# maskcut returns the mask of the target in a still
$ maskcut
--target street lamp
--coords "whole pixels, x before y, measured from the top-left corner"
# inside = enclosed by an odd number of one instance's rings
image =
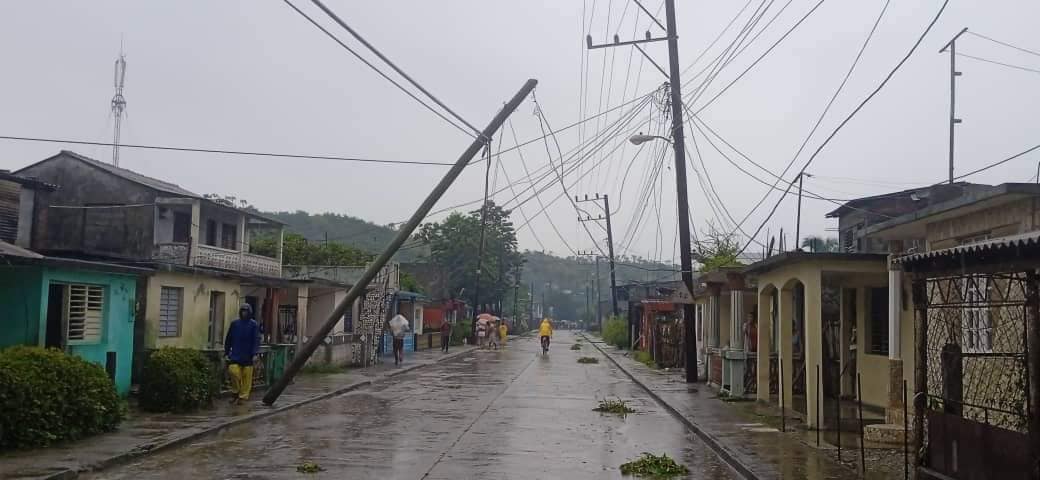
[[[671,140],[665,137],[653,135],[648,135],[641,133],[630,136],[629,140],[632,144],[637,146],[652,140],[660,139],[672,144]]]

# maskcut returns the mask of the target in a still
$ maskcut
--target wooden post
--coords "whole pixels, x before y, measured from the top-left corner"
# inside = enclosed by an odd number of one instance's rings
[[[920,275],[914,275],[912,282],[912,295],[914,304],[916,341],[915,348],[916,357],[915,366],[915,389],[913,405],[914,417],[914,462],[915,472],[924,462],[924,454],[923,450],[925,433],[924,428],[924,421],[928,391],[927,384],[928,355],[927,350],[928,342],[927,317],[928,313],[927,286],[926,278]]]

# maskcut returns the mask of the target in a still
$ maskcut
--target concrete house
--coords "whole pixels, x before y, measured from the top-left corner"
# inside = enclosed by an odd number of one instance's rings
[[[245,300],[241,286],[243,281],[279,286],[285,283],[281,278],[281,244],[283,224],[253,212],[207,198],[170,183],[149,177],[68,151],[63,152],[21,169],[18,174],[61,185],[61,189],[36,194],[31,249],[47,255],[100,261],[152,268],[154,272],[138,281],[136,290],[138,319],[134,331],[135,364],[139,365],[148,350],[165,346],[220,350],[230,318],[236,317],[239,305]],[[256,252],[251,250],[251,240],[259,234],[275,240],[276,252]],[[274,314],[257,309],[257,320]]]
[[[33,219],[37,194],[55,191],[59,186],[2,171],[0,175],[0,348],[16,345],[32,345],[60,349],[102,366],[113,380],[118,391],[124,395],[129,391],[135,319],[135,298],[138,275],[147,275],[150,270],[128,266],[45,256],[27,249],[33,235]]]

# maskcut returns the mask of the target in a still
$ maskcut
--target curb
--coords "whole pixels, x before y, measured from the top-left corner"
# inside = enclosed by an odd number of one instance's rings
[[[161,442],[140,444],[128,451],[91,464],[82,465],[36,478],[44,480],[72,480],[78,478],[80,474],[94,472],[125,463],[131,460],[187,443],[194,440],[238,425],[267,417],[369,386],[421,368],[457,358],[471,352],[476,349],[463,346],[462,350],[442,356],[431,362],[412,365],[388,372],[375,379],[355,382],[328,392],[285,405],[260,411],[223,422],[201,430],[178,436]]]
[[[624,367],[598,344],[603,342],[595,342],[586,335],[580,334],[628,377],[645,391],[659,404],[692,431],[741,476],[748,480],[760,480],[760,478],[751,471],[750,467],[739,461],[731,450],[719,442],[717,438],[689,419],[669,404],[643,382],[630,372],[628,368]]]

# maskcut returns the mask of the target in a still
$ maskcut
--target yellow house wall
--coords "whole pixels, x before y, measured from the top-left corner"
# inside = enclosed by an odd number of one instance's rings
[[[154,348],[170,346],[193,348],[206,348],[208,336],[210,292],[219,291],[225,294],[224,330],[221,335],[221,342],[231,321],[236,317],[238,308],[241,303],[240,285],[238,281],[195,274],[172,272],[158,272],[148,278],[145,312],[145,348]],[[180,335],[176,337],[158,337],[159,317],[159,305],[162,286],[183,288],[183,305]]]
[[[1030,220],[1034,215],[1034,199],[1023,199],[1018,201],[996,206],[991,208],[945,220],[937,221],[926,226],[926,238],[929,250],[933,250],[952,247],[960,244],[962,238],[988,233],[994,237],[1010,235],[1026,232],[1034,229],[1034,222]]]

